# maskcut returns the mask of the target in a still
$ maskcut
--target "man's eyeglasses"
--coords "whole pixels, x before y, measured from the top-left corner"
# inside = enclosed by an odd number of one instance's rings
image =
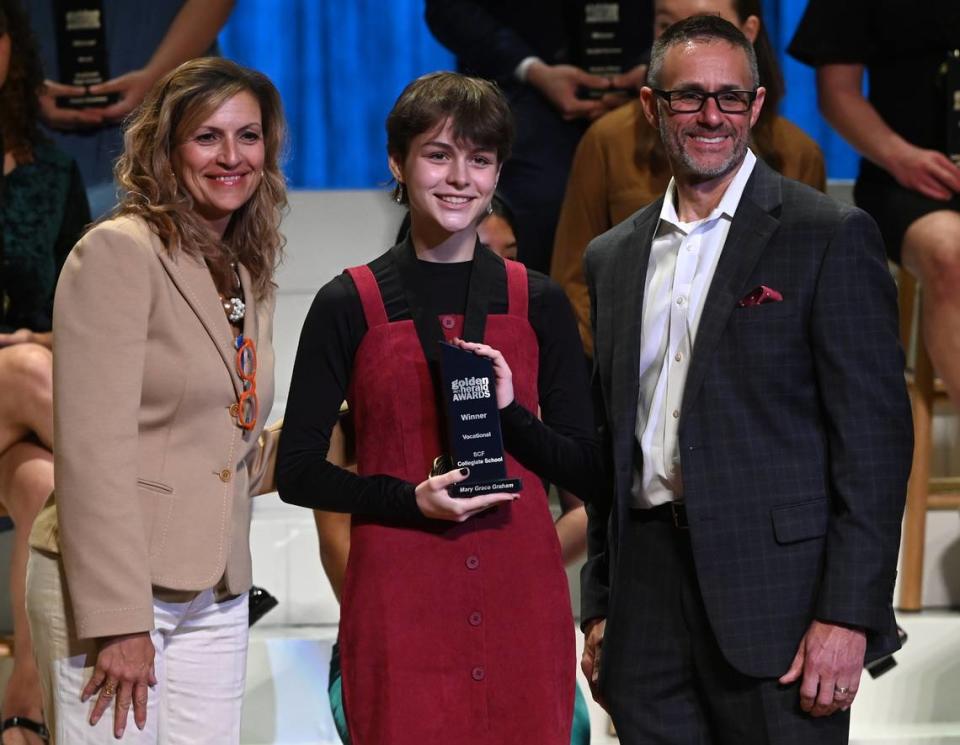
[[[668,90],[652,89],[655,94],[666,101],[671,113],[696,113],[702,109],[707,99],[713,98],[722,113],[745,113],[749,111],[757,95],[757,91],[739,90],[729,90],[714,92],[708,92],[696,90]]]
[[[237,416],[239,426],[247,430],[252,430],[255,426],[257,421],[259,404],[256,388],[256,379],[257,361],[256,350],[253,340],[240,335],[235,342],[237,350],[236,359],[237,370],[243,384],[243,390],[239,398]]]

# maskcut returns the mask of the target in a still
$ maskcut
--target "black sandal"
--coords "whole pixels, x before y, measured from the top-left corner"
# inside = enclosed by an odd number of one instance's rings
[[[45,742],[49,742],[49,732],[46,726],[42,723],[23,716],[14,716],[4,720],[0,726],[0,741],[2,741],[2,733],[9,729],[16,728],[20,728],[31,732],[39,736]]]

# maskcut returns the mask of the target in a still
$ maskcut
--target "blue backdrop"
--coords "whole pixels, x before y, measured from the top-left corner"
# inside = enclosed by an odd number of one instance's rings
[[[384,184],[390,178],[386,163],[384,121],[393,102],[406,83],[423,72],[454,68],[453,56],[434,40],[423,21],[423,0],[238,0],[232,16],[219,38],[224,55],[267,73],[277,85],[284,100],[291,131],[291,149],[287,172],[291,185],[298,188],[369,188]],[[817,114],[813,72],[784,54],[807,0],[763,0],[766,25],[780,57],[789,90],[780,112],[803,128],[822,145],[831,178],[854,178],[857,158]]]

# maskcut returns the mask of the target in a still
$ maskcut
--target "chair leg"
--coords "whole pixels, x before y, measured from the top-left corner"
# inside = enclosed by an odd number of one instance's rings
[[[904,611],[919,611],[922,607],[922,588],[927,508],[932,442],[934,375],[931,363],[921,339],[917,339],[914,371],[914,384],[911,393],[915,441],[912,468],[908,487],[904,525],[899,608]]]

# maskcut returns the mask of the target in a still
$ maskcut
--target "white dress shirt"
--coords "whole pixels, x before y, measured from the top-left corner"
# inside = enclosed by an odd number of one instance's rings
[[[633,507],[649,508],[673,501],[682,501],[683,493],[678,437],[679,420],[688,368],[704,303],[742,193],[757,160],[749,149],[743,162],[717,206],[708,217],[694,222],[681,222],[676,211],[676,187],[673,179],[669,182],[652,244],[647,271],[643,305],[639,375],[638,413],[635,434],[639,447],[632,488]]]

